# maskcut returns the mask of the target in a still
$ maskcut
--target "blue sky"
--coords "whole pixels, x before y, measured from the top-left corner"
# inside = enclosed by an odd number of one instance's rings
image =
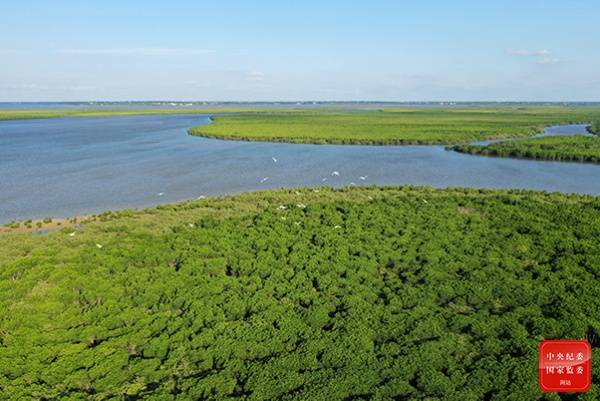
[[[371,100],[400,101],[449,100],[600,101],[600,35],[598,29],[599,0],[441,1],[305,1],[298,2],[272,1],[97,1],[4,1],[0,18],[0,101],[127,100]]]

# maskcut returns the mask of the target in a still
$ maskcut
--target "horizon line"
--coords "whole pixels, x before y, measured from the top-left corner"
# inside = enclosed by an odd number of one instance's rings
[[[295,100],[187,100],[165,99],[156,99],[152,100],[27,100],[23,101],[15,100],[0,100],[0,104],[8,104],[47,103],[128,103],[181,103],[196,104],[200,103],[209,104],[223,104],[228,103],[249,104],[253,103],[288,104],[313,104],[336,103],[379,103],[383,104],[390,103],[416,104],[449,103],[459,104],[472,103],[558,103],[600,103],[600,100],[396,100]]]

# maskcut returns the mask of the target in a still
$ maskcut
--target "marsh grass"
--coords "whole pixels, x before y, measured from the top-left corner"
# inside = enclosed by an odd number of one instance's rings
[[[557,136],[536,138],[514,141],[510,141],[495,143],[488,145],[471,145],[467,144],[454,146],[449,148],[459,152],[485,156],[507,157],[556,161],[561,161],[595,163],[600,163],[600,137],[596,136]],[[588,127],[588,131],[592,133],[598,133],[598,122]]]
[[[135,110],[111,109],[104,109],[100,110],[96,109],[54,109],[44,109],[34,110],[30,109],[14,110],[0,110],[0,121],[5,120],[42,119],[52,118],[73,117],[105,117],[128,116],[151,115],[173,115],[192,114],[206,115],[226,113],[249,112],[248,109],[224,108],[218,109],[141,109]]]
[[[531,136],[542,131],[547,126],[551,125],[593,121],[600,116],[600,109],[584,107],[567,107],[550,106],[546,107],[506,108],[477,108],[447,109],[435,108],[383,109],[379,112],[363,113],[352,113],[333,110],[244,113],[214,117],[212,124],[190,128],[189,134],[216,138],[238,140],[307,143],[360,144],[384,145],[419,144],[452,144],[491,139]]]

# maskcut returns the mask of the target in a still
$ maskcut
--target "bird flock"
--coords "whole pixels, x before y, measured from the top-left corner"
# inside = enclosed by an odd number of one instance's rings
[[[330,177],[340,177],[341,175],[339,171],[335,170],[330,173]],[[295,206],[300,209],[304,209],[308,206],[302,203],[299,203]],[[268,181],[270,177],[266,176],[260,179],[260,183],[264,183]],[[367,175],[357,177],[361,181],[366,181],[368,177]],[[278,163],[279,161],[278,157],[273,156],[271,159],[273,163]],[[103,244],[95,243],[96,248],[101,249],[103,248]],[[165,195],[165,192],[160,192],[156,194],[157,197],[161,197]],[[207,198],[203,195],[200,195],[195,199],[200,200]],[[320,182],[328,182],[328,177],[323,177]],[[279,208],[281,210],[285,210],[288,208],[284,205],[280,205]],[[75,236],[75,231],[67,234],[72,237]],[[294,222],[295,226],[300,226],[302,222]],[[190,228],[195,227],[195,224],[189,223],[188,225]],[[348,184],[352,186],[356,185],[355,182],[351,182]],[[338,224],[333,228],[337,229],[341,228]],[[285,215],[280,219],[286,220]],[[300,192],[296,191],[296,195],[300,195]],[[318,193],[319,191],[315,189],[313,192]],[[372,199],[370,196],[369,198],[371,201]],[[425,204],[427,202],[424,200]]]
[[[330,173],[330,177],[341,177],[341,175],[339,171],[335,170]],[[269,180],[269,176],[265,176],[265,177],[259,179],[259,183],[263,184]],[[358,180],[362,181],[366,181],[368,177],[367,175],[360,175],[362,176],[358,176]],[[279,161],[280,160],[276,157],[274,155],[271,159],[273,163],[278,163]],[[321,182],[326,182],[328,181],[328,177],[323,177],[322,179],[321,177]],[[354,186],[357,184],[354,182],[350,182],[349,185]]]
[[[335,170],[331,172],[330,177],[341,177],[340,171]],[[259,183],[263,184],[270,180],[268,176],[265,176],[259,179]],[[358,180],[362,181],[366,181],[368,177],[367,175],[361,175],[363,176],[358,176]],[[278,157],[272,156],[271,159],[273,163],[278,163],[279,161]],[[160,192],[155,195],[158,197],[163,197],[165,194],[165,192]],[[328,181],[328,177],[323,177],[320,181],[324,183]],[[199,200],[203,199],[206,197],[202,195],[196,198]],[[354,182],[350,182],[349,185],[354,186],[357,184]]]

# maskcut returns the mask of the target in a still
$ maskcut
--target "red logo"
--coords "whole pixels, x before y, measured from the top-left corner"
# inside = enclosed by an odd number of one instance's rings
[[[545,340],[540,343],[539,350],[539,385],[544,392],[585,392],[591,387],[591,345],[585,340]]]

